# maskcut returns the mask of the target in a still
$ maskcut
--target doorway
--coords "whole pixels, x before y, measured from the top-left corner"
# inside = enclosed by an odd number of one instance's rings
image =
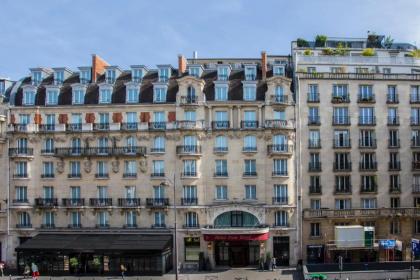
[[[290,244],[289,236],[275,236],[277,237],[273,237],[273,255],[276,259],[276,265],[279,266],[289,266],[290,250]]]

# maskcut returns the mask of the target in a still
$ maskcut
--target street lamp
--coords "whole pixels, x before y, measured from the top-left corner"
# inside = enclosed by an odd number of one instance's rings
[[[173,204],[174,222],[174,244],[175,264],[175,279],[178,280],[179,275],[178,258],[177,238],[177,222],[176,203],[176,193],[175,176],[175,172],[174,175],[173,181],[166,177],[164,178],[168,181],[160,183],[161,186],[169,186],[169,182],[173,187]]]

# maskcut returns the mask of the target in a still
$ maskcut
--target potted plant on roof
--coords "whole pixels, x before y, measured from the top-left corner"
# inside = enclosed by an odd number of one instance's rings
[[[334,55],[334,50],[330,48],[325,48],[323,49],[322,50],[322,54],[328,56]]]
[[[327,36],[323,35],[317,35],[315,39],[315,47],[324,47],[326,46]]]
[[[362,56],[375,56],[376,54],[375,50],[372,48],[365,48],[362,52]]]
[[[406,56],[411,57],[415,58],[420,59],[420,50],[414,50],[412,51]]]
[[[305,49],[307,50],[304,50],[303,54],[306,56],[312,56],[313,54],[313,52],[309,49]]]
[[[302,38],[298,38],[297,41],[297,47],[309,47],[309,43],[304,39]]]

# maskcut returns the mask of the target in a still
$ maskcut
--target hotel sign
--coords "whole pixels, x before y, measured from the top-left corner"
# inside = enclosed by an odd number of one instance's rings
[[[265,233],[261,234],[204,234],[204,240],[207,241],[263,241],[268,240],[269,236],[269,233]]]

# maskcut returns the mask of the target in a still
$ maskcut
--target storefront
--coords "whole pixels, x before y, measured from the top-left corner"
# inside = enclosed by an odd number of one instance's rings
[[[276,265],[279,266],[289,266],[290,252],[290,240],[289,236],[274,236],[273,239],[273,257],[276,258]]]
[[[307,263],[309,264],[324,263],[324,246],[322,245],[308,245],[307,248]]]
[[[172,269],[172,235],[132,234],[40,234],[25,242],[16,248],[18,269],[19,273],[23,273],[25,265],[29,265],[33,262],[38,265],[41,274],[56,275],[78,274],[105,275],[115,275],[120,273],[120,265],[122,264],[126,267],[128,275],[161,275]]]

